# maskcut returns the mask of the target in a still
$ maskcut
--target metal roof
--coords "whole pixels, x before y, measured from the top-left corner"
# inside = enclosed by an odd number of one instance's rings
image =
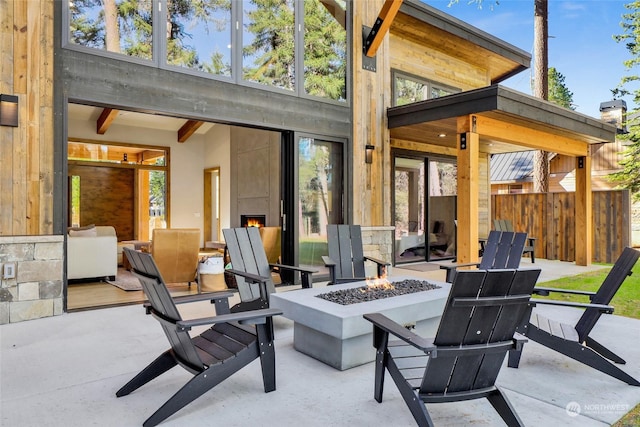
[[[519,152],[492,154],[490,161],[490,179],[492,183],[505,182],[520,182],[530,180],[533,169],[533,165],[534,151],[521,151]]]

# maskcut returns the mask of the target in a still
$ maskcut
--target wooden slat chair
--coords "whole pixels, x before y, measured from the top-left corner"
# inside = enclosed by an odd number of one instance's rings
[[[500,269],[508,268],[511,269],[519,267],[523,251],[527,237],[526,233],[505,232],[492,230],[484,244],[484,250],[480,263],[467,263],[443,265],[439,268],[447,270],[446,275],[446,281],[451,284],[459,267],[476,267],[481,270]]]
[[[623,251],[604,280],[597,292],[536,287],[532,293],[545,296],[555,292],[589,296],[591,303],[586,304],[574,302],[534,299],[534,303],[584,308],[584,312],[575,325],[564,324],[534,313],[518,328],[518,332],[530,339],[560,353],[631,385],[640,386],[640,382],[623,371],[612,363],[625,364],[625,360],[592,338],[590,334],[602,314],[612,314],[614,309],[610,304],[611,300],[626,278],[632,274],[632,269],[640,256],[640,251],[627,247]],[[509,352],[509,366],[518,368],[522,350]]]
[[[486,397],[508,426],[523,426],[522,422],[507,399],[495,384],[496,379],[508,350],[521,348],[523,338],[514,338],[515,329],[526,312],[532,291],[541,270],[505,270],[461,270],[455,277],[435,338],[429,339],[419,336],[379,313],[363,315],[374,324],[374,345],[376,349],[374,398],[382,403],[385,370],[388,371],[419,426],[434,426],[425,403],[456,402]]]
[[[234,307],[231,311],[268,307],[269,297],[276,290],[271,274],[272,269],[277,268],[279,272],[287,270],[300,273],[302,289],[312,287],[312,274],[318,272],[314,270],[281,264],[269,263],[265,251],[258,227],[243,227],[241,228],[224,229],[223,233],[230,258],[232,268],[225,271],[235,274],[238,289],[242,302]]]
[[[322,258],[325,265],[329,270],[330,276],[330,285],[364,280],[366,279],[365,268],[365,261],[369,261],[376,264],[377,272],[377,278],[386,275],[386,271],[390,263],[371,257],[364,255],[361,230],[360,225],[332,224],[327,224],[328,256],[323,256]]]
[[[260,358],[265,393],[276,389],[274,339],[272,316],[283,314],[281,310],[275,309],[258,310],[229,315],[228,299],[233,293],[226,292],[192,295],[175,298],[171,297],[151,254],[138,252],[125,247],[124,251],[131,265],[133,273],[140,281],[148,301],[145,305],[146,311],[160,322],[171,346],[117,392],[116,397],[126,396],[178,364],[195,376],[143,423],[144,427],[155,426],[254,360]],[[189,320],[182,319],[175,304],[209,300],[215,303],[216,316]],[[191,337],[189,332],[192,328],[205,325],[213,325],[197,337]]]
[[[513,232],[515,231],[512,223],[510,220],[500,219],[494,219],[494,229],[498,231],[504,231]],[[528,237],[528,243],[524,246],[523,253],[526,254],[526,253],[530,254],[532,264],[535,263],[535,245],[536,237]]]

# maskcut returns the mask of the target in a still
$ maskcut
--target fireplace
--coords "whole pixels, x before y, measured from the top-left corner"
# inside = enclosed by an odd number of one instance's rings
[[[264,227],[266,224],[266,215],[241,215],[241,227]]]

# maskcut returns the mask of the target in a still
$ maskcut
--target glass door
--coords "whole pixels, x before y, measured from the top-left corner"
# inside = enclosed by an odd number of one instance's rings
[[[394,159],[394,196],[395,234],[395,264],[422,261],[430,261],[442,259],[451,259],[455,257],[456,229],[456,212],[457,169],[453,160],[445,159],[430,159],[422,156],[396,155]]]
[[[429,249],[427,255],[427,260],[432,261],[442,259],[451,259],[456,257],[456,231],[457,181],[457,168],[454,160],[444,159],[428,159],[428,215]]]
[[[424,158],[395,157],[394,175],[395,231],[395,263],[402,263],[426,260],[425,227],[426,220],[425,185],[426,178]]]
[[[344,141],[310,135],[296,134],[295,139],[295,180],[296,186],[295,191],[296,199],[293,221],[288,221],[289,238],[292,238],[293,247],[297,248],[296,264],[302,267],[309,267],[321,271],[313,276],[320,277],[328,274],[321,257],[328,254],[327,247],[326,225],[344,223]]]

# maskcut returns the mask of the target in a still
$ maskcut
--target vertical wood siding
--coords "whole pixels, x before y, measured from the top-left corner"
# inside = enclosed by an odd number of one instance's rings
[[[53,233],[54,134],[53,129],[53,1],[0,0],[0,93],[17,95],[19,99],[19,127],[0,127],[0,235],[44,235]]]
[[[526,231],[530,237],[536,237],[536,257],[569,261],[575,261],[575,236],[576,232],[574,215],[575,201],[575,193],[571,192],[491,195],[493,219],[506,219],[511,220],[516,231]],[[630,195],[627,190],[593,191],[593,239],[592,243],[593,255],[592,262],[613,263],[625,247],[631,245],[631,208]]]

